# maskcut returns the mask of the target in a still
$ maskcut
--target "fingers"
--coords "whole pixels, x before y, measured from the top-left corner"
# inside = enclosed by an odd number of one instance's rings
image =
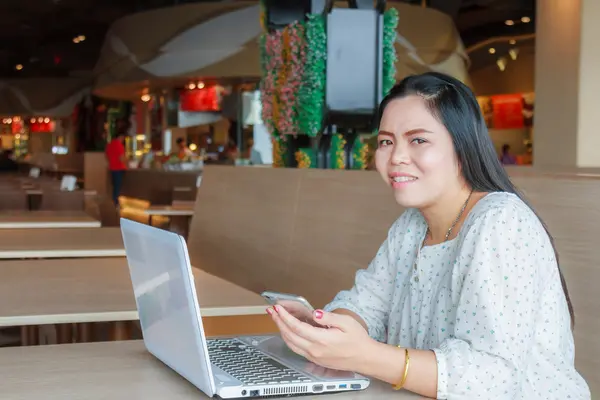
[[[293,341],[286,337],[282,334],[282,338],[288,347],[295,353],[309,360],[309,356],[307,352],[295,344]]]
[[[271,309],[267,309],[267,311],[271,316],[276,325],[280,332],[282,338],[291,350],[300,355],[308,359],[308,350],[312,344],[310,342],[298,335],[293,332],[289,327],[282,319],[279,314]]]
[[[315,310],[313,314],[313,320],[321,326],[331,328],[331,327],[336,328],[344,332],[347,332],[352,322],[350,317],[321,310]]]
[[[277,315],[290,331],[308,341],[320,343],[324,340],[327,334],[327,331],[320,328],[314,327],[307,323],[300,321],[287,312],[282,306],[274,306]]]

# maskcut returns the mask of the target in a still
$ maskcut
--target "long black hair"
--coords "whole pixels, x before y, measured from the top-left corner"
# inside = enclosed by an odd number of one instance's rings
[[[411,95],[416,95],[424,99],[429,110],[435,118],[443,124],[450,133],[463,177],[467,183],[476,192],[506,192],[515,194],[535,212],[533,208],[511,181],[506,171],[500,162],[491,139],[475,95],[465,84],[454,78],[440,73],[429,72],[419,75],[408,76],[392,88],[379,106],[377,118],[377,126],[381,121],[382,116],[386,107],[391,101]],[[574,325],[574,312],[564,277],[559,267],[559,275],[571,318],[571,324]],[[536,212],[537,216],[550,238],[558,265],[558,255],[553,238],[550,234],[545,223]]]

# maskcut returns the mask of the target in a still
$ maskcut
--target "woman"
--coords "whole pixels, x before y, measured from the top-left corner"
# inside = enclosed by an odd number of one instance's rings
[[[510,145],[508,144],[504,144],[501,151],[500,162],[505,165],[512,165],[516,164],[516,158],[510,151]]]
[[[573,367],[574,345],[572,330],[572,310],[566,286],[559,270],[551,238],[542,222],[520,196],[499,162],[474,95],[465,85],[453,78],[435,73],[408,77],[393,88],[380,107],[376,166],[385,182],[390,185],[397,202],[407,209],[391,228],[387,237],[368,269],[357,271],[354,288],[339,293],[325,309],[315,311],[310,325],[292,317],[281,305],[268,309],[288,346],[297,353],[324,367],[358,372],[425,396],[446,399],[480,398],[489,399],[590,399],[587,384]]]

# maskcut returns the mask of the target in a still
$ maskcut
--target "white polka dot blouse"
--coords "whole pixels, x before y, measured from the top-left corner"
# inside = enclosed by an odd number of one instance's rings
[[[491,193],[482,198],[471,210],[456,238],[440,244],[422,247],[427,227],[425,219],[417,209],[409,209],[393,224],[386,239],[368,268],[357,272],[354,288],[339,293],[325,309],[329,311],[340,308],[354,311],[366,322],[371,337],[379,341],[408,348],[433,350],[437,358],[438,374],[438,399],[591,399],[589,388],[574,366],[574,343],[567,303],[562,288],[552,245],[542,225],[531,209],[515,195],[507,193]]]

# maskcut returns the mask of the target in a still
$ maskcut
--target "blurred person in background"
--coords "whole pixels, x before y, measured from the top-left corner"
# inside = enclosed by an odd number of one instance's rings
[[[195,156],[195,153],[188,147],[184,138],[179,138],[176,140],[177,148],[177,155],[180,160],[182,160]]]
[[[119,198],[121,191],[123,178],[126,170],[127,170],[127,160],[125,146],[126,133],[125,130],[119,130],[116,137],[106,146],[105,153],[111,175],[112,189],[112,201],[118,209],[119,203]]]
[[[500,158],[501,163],[505,165],[512,165],[516,164],[516,158],[510,151],[510,145],[505,143],[502,147],[502,152]]]
[[[255,165],[262,165],[263,163],[262,157],[260,152],[259,151],[255,149],[254,143],[254,139],[250,138],[248,141],[248,159],[250,160],[250,164]]]

